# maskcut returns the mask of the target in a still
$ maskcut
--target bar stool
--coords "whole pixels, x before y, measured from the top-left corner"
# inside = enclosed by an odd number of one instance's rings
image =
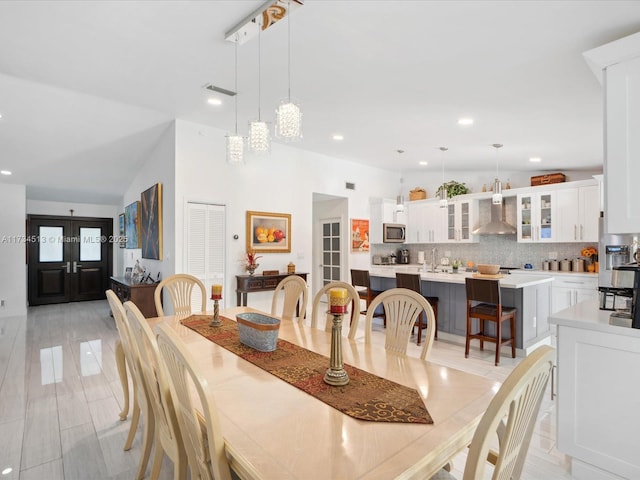
[[[399,288],[405,288],[421,293],[420,274],[398,273],[397,271],[396,276],[396,286]],[[434,338],[437,339],[438,298],[438,297],[425,296],[425,297],[433,309],[435,318],[436,319],[435,326]],[[421,341],[421,335],[422,329],[426,327],[426,323],[423,323],[423,314],[421,313],[416,324],[418,330],[417,345],[420,345]]]
[[[468,358],[471,339],[480,339],[480,350],[484,349],[484,341],[496,342],[495,365],[499,365],[501,345],[511,344],[512,358],[516,358],[515,345],[515,328],[516,308],[502,306],[501,299],[499,280],[466,278],[467,318],[465,353],[465,358]],[[485,331],[485,321],[495,322],[496,326],[496,336],[490,336]],[[502,323],[508,319],[510,323],[510,336],[507,340],[502,338]],[[479,331],[471,333],[472,325],[471,318],[479,319]]]
[[[370,286],[370,275],[368,270],[363,270],[351,269],[351,274],[352,284],[358,293],[360,299],[365,301],[365,309],[359,312],[361,314],[366,315],[369,306],[372,300],[378,295],[382,293],[382,291],[372,290]],[[384,313],[376,313],[375,316],[384,318]],[[386,320],[385,325],[386,327]]]

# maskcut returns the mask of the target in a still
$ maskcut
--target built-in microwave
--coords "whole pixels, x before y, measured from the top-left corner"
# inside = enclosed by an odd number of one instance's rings
[[[383,223],[383,243],[404,243],[406,239],[406,226],[402,224],[397,224]]]

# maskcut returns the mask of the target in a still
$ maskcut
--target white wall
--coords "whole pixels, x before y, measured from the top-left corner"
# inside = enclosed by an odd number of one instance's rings
[[[187,201],[194,201],[227,205],[227,278],[223,297],[225,306],[235,305],[235,275],[246,273],[243,269],[246,246],[246,212],[250,210],[292,214],[292,253],[268,253],[260,261],[260,269],[276,269],[284,272],[289,261],[293,261],[298,271],[311,273],[313,269],[313,193],[319,193],[347,198],[349,206],[348,218],[369,218],[369,197],[395,196],[398,190],[399,174],[309,152],[274,142],[270,156],[247,158],[245,165],[230,166],[225,161],[225,131],[184,121],[176,121],[176,252],[183,252],[184,206]],[[250,305],[270,309],[271,292],[250,294]],[[184,258],[176,257],[176,272],[183,271]],[[355,191],[345,189],[345,182],[356,182]],[[236,233],[239,240],[232,239]]]
[[[26,251],[26,237],[25,221],[26,217],[25,186],[19,185],[3,184],[0,190],[0,205],[4,205],[0,210],[0,272],[0,300],[4,300],[4,306],[0,308],[0,317],[20,315],[25,315],[27,302]]]
[[[135,265],[137,259],[155,279],[159,271],[163,279],[175,272],[174,258],[175,254],[174,232],[175,228],[175,159],[175,124],[171,124],[166,131],[154,149],[149,154],[147,160],[139,171],[133,174],[132,180],[123,197],[123,203],[120,207],[120,212],[124,212],[124,207],[136,201],[141,201],[141,193],[157,183],[162,183],[163,210],[162,219],[163,243],[162,247],[163,257],[161,261],[149,259],[143,259],[141,249],[117,249],[116,255],[119,259],[120,270],[115,272],[116,276],[124,276],[124,268]]]

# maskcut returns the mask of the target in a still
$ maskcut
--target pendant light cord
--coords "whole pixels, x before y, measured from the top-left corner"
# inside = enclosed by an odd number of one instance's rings
[[[237,137],[238,131],[238,50],[239,36],[240,35],[236,34],[235,49],[235,76],[234,89],[236,93],[235,98],[235,134]]]
[[[258,40],[258,121],[261,122],[261,38],[262,24],[257,25],[259,29]]]
[[[290,68],[291,62],[291,34],[290,29],[291,31],[291,22],[290,18],[291,12],[291,1],[289,0],[287,3],[287,12],[288,38],[288,99],[291,104],[291,66]]]

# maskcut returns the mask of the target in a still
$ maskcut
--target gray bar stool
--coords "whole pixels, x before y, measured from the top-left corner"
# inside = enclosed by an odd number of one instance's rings
[[[396,286],[399,288],[405,288],[421,293],[420,274],[396,273]],[[438,297],[426,296],[425,297],[433,309],[435,318],[436,319],[435,326],[434,339],[437,339],[437,332],[438,304]],[[418,328],[417,346],[421,344],[421,335],[422,329],[426,327],[426,323],[423,323],[423,314],[420,315],[416,324]]]

